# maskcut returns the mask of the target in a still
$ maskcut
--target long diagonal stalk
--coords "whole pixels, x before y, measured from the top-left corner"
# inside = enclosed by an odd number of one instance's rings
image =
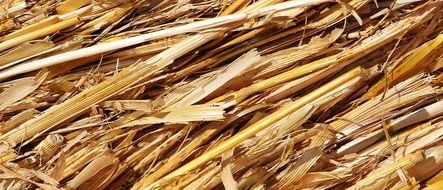
[[[193,32],[205,29],[211,29],[222,26],[240,22],[244,22],[248,19],[255,18],[267,15],[270,13],[281,11],[293,8],[301,7],[318,4],[332,1],[330,0],[314,0],[316,1],[286,2],[262,8],[258,10],[254,10],[250,12],[240,13],[217,17],[180,26],[170,28],[159,31],[108,43],[97,45],[68,52],[18,65],[0,73],[0,79],[4,79],[13,76],[46,67],[81,58],[95,55],[135,45],[152,40],[166,38],[171,36]],[[9,48],[13,46],[5,44],[4,46]],[[14,41],[13,45],[18,45]]]
[[[3,135],[0,138],[4,140],[14,147],[18,143],[26,140],[44,131],[46,131],[68,119],[89,108],[90,106],[106,99],[113,95],[117,94],[136,82],[153,75],[157,71],[172,63],[176,59],[199,46],[215,38],[219,35],[215,33],[208,33],[206,34],[198,34],[179,43],[167,50],[150,59],[145,62],[123,70],[104,82],[99,84],[84,91],[72,98],[56,106],[52,107],[36,118],[27,122]]]
[[[363,73],[362,68],[357,68],[352,70],[318,89],[278,110],[272,114],[266,117],[243,130],[233,136],[225,141],[214,147],[209,150],[200,156],[174,171],[161,179],[161,180],[166,181],[171,180],[175,178],[185,174],[199,167],[209,161],[217,157],[227,150],[234,147],[238,144],[260,131],[271,125],[275,122],[279,120],[294,111],[303,107],[308,103],[313,101],[337,87],[349,80],[350,80],[356,77],[361,77]],[[143,186],[142,181],[141,184],[133,186],[137,189]]]

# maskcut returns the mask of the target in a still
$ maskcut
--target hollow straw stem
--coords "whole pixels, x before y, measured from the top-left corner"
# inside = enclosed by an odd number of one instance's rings
[[[154,57],[144,62],[123,70],[115,75],[111,78],[99,84],[88,89],[58,105],[50,108],[41,115],[32,120],[30,120],[11,131],[0,136],[0,139],[7,141],[10,145],[15,146],[20,142],[27,140],[33,136],[45,131],[49,130],[53,127],[69,119],[87,109],[92,105],[96,104],[122,91],[138,81],[145,79],[151,76],[157,71],[172,63],[176,59],[211,40],[219,36],[217,32],[211,32],[213,33],[198,34],[185,40],[166,50]]]
[[[240,8],[244,7],[245,6],[249,3],[249,0],[237,0],[235,1],[220,14],[222,16],[231,14],[235,12]]]
[[[346,189],[346,190],[369,189],[383,189],[387,183],[397,177],[397,176],[393,173],[399,169],[403,169],[407,170],[411,168],[424,159],[424,155],[420,152],[415,153],[406,155],[397,162],[392,164],[383,166],[369,173],[366,177],[359,181],[354,185]]]
[[[173,179],[177,177],[185,174],[199,167],[209,161],[217,157],[227,150],[234,147],[246,139],[250,137],[281,119],[287,115],[301,108],[310,102],[314,101],[318,98],[325,94],[350,80],[363,74],[363,70],[359,67],[357,67],[314,91],[303,97],[291,103],[259,121],[255,123],[249,127],[241,131],[235,135],[211,149],[205,153],[169,174],[161,180],[166,181]],[[137,189],[144,184],[136,184],[133,189]]]
[[[368,38],[356,46],[346,50],[338,54],[329,56],[301,66],[292,69],[256,83],[252,85],[230,93],[225,94],[216,98],[211,102],[216,102],[224,100],[228,98],[234,97],[237,102],[239,102],[248,96],[254,93],[268,88],[297,78],[323,69],[324,70],[310,80],[313,81],[318,81],[326,77],[338,72],[344,67],[386,44],[396,37],[408,30],[427,20],[435,9],[433,7],[428,9],[424,9],[422,14],[417,14],[399,21],[392,26],[380,31],[379,35],[375,35]],[[304,83],[299,86],[300,89],[305,87],[310,83]],[[405,27],[409,25],[409,29],[402,29],[399,27]]]
[[[279,74],[264,80],[260,81],[249,86],[233,92],[225,94],[212,100],[213,103],[222,101],[228,98],[233,97],[235,98],[236,102],[240,102],[252,94],[269,88],[280,84],[294,79],[311,73],[325,68],[332,65],[336,61],[330,57],[327,58],[316,61],[290,70]],[[331,56],[334,57],[336,56]]]
[[[99,172],[105,168],[109,166],[117,163],[117,160],[113,154],[109,152],[105,152],[104,154],[96,158],[90,163],[72,180],[67,183],[66,188],[69,189],[76,189],[86,182],[89,178],[90,179]]]
[[[0,41],[6,41],[20,36],[25,35],[28,33],[32,33],[33,32],[44,28],[49,27],[60,22],[60,21],[64,19],[59,18],[61,17],[54,16],[50,16],[52,17],[48,17],[40,21],[26,26],[22,28],[4,36],[0,37]]]
[[[134,37],[127,38],[122,40],[100,44],[93,46],[71,51],[42,59],[21,64],[6,70],[0,73],[0,79],[4,79],[13,76],[46,67],[69,61],[104,53],[139,44],[145,42],[153,40],[166,38],[172,36],[186,33],[201,30],[206,28],[217,27],[246,19],[247,15],[243,14],[241,15],[230,15],[222,17],[218,19],[210,19],[167,29]]]
[[[22,35],[0,43],[0,51],[4,51],[5,50],[21,44],[25,42],[45,36],[58,31],[60,30],[76,24],[80,23],[80,21],[77,16],[72,18],[68,19],[38,30]]]
[[[287,9],[309,6],[332,1],[330,0],[312,0],[310,1],[293,1],[281,3],[265,7],[261,9],[248,12],[239,13],[218,17],[212,18],[162,30],[134,37],[127,38],[122,40],[101,44],[64,53],[34,61],[21,64],[4,71],[0,73],[0,80],[13,76],[50,66],[69,61],[102,53],[127,47],[153,40],[165,38],[176,35],[199,31],[206,29],[209,29],[240,22],[244,22],[251,18],[255,18],[279,11],[289,10]]]
[[[258,110],[263,107],[259,105],[256,105],[226,118],[222,123],[218,122],[214,122],[205,127],[197,132],[198,136],[192,137],[192,140],[181,149],[169,157],[167,161],[158,169],[154,172],[150,174],[143,177],[138,184],[143,185],[149,185],[153,183],[157,180],[162,177],[182,163],[183,160],[196,149],[221,131],[228,127],[231,123],[236,122],[245,115]],[[198,125],[193,123],[180,131],[186,132],[194,129]]]
[[[443,45],[443,34],[441,34],[432,40],[420,46],[419,49],[410,56],[401,64],[397,67],[388,75],[382,79],[368,90],[368,92],[362,98],[369,99],[380,93],[386,86],[391,86],[425,69],[430,66],[432,62],[436,57],[441,56]]]
[[[61,5],[56,8],[56,12],[60,15],[68,13],[77,9],[83,6],[91,3],[91,0],[66,0],[68,1],[64,1]]]

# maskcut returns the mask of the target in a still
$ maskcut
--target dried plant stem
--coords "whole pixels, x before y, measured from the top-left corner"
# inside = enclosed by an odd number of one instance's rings
[[[229,117],[222,123],[218,122],[214,122],[207,126],[203,129],[198,132],[196,137],[191,137],[192,141],[187,144],[181,149],[170,157],[165,164],[153,173],[142,178],[136,185],[143,184],[145,187],[153,183],[157,180],[165,175],[173,169],[177,167],[180,163],[185,158],[193,151],[200,146],[209,139],[219,132],[224,129],[230,124],[238,120],[243,116],[250,112],[255,111],[262,106],[256,106],[242,111]],[[185,132],[190,129],[185,128]],[[197,126],[192,126],[193,129]]]
[[[108,166],[117,162],[117,159],[111,154],[113,153],[106,152],[103,154],[96,158],[89,164],[72,180],[66,185],[66,188],[71,189],[76,189],[87,180],[104,168]]]
[[[66,0],[68,1],[64,1],[63,4],[57,7],[56,10],[58,14],[65,14],[75,10],[81,7],[90,3],[91,3],[91,0]]]
[[[391,86],[396,83],[415,74],[427,68],[432,70],[433,66],[429,64],[437,57],[441,55],[443,47],[443,34],[441,34],[434,39],[420,46],[418,50],[410,56],[400,65],[393,70],[392,74],[388,74],[387,77],[380,81],[376,84],[365,94],[364,98],[368,99],[373,97],[380,92],[387,86]]]
[[[286,2],[267,7],[254,11],[242,13],[238,13],[219,17],[212,18],[180,26],[169,28],[163,30],[142,35],[108,43],[97,45],[68,52],[45,58],[39,60],[21,64],[5,71],[0,72],[0,79],[4,79],[19,74],[58,64],[69,61],[81,58],[99,54],[111,51],[153,40],[165,38],[176,35],[192,32],[200,31],[206,29],[211,29],[222,26],[246,21],[248,19],[263,16],[275,11],[281,11],[293,8],[302,7],[332,1],[330,0],[314,0],[316,1],[304,2]],[[16,41],[9,42],[4,45],[0,44],[0,50],[5,50],[26,40],[21,39]]]
[[[380,189],[384,187],[389,181],[397,176],[393,173],[399,169],[404,169],[406,170],[414,166],[414,165],[425,158],[421,152],[416,153],[407,155],[399,159],[396,163],[379,168],[373,171],[366,177],[362,180],[358,182],[354,185],[346,189],[348,190],[361,189]]]
[[[1,43],[0,44],[0,51],[4,51],[5,50],[13,47],[25,42],[42,37],[60,30],[76,24],[80,23],[80,20],[76,17],[72,18],[70,18],[66,20],[61,21],[57,23],[41,29],[10,39]]]
[[[148,60],[147,61],[121,71],[109,79],[95,86],[90,88],[60,104],[52,107],[36,118],[27,122],[3,135],[0,138],[4,140],[14,147],[18,143],[28,139],[59,124],[89,108],[90,106],[98,103],[122,91],[127,88],[132,84],[153,75],[157,71],[172,63],[176,59],[184,54],[217,37],[219,35],[212,33],[205,34],[198,34],[179,43],[167,50]]]
[[[309,94],[301,98],[282,108],[252,125],[241,131],[225,141],[224,141],[193,160],[164,177],[160,180],[167,181],[185,174],[213,159],[217,157],[227,150],[237,145],[246,139],[276,122],[287,115],[304,106],[309,102],[313,101],[349,80],[350,80],[363,74],[361,68],[357,68],[349,72],[325,85]],[[142,182],[138,185],[134,186],[133,190],[134,189],[139,189],[144,186]]]
[[[0,41],[4,41],[12,39],[26,34],[29,33],[45,28],[60,22],[62,20],[58,17],[56,16],[52,16],[47,18],[46,18],[38,22],[27,26],[19,30],[13,32],[0,38]]]
[[[0,189],[99,190],[104,189],[161,189],[184,190],[225,188],[229,190],[246,189],[388,189],[395,190],[442,189],[443,171],[443,11],[443,0],[226,0],[3,0],[0,9]]]
[[[215,99],[213,102],[221,101],[228,98],[234,97],[239,102],[248,96],[252,94],[276,85],[283,83],[320,70],[324,69],[324,72],[322,72],[313,77],[310,81],[318,81],[337,72],[342,68],[348,65],[354,61],[365,56],[374,50],[381,47],[397,36],[403,33],[405,31],[398,29],[394,31],[391,29],[385,29],[376,36],[372,36],[372,39],[367,39],[351,49],[346,50],[341,53],[330,56],[298,67],[254,84],[234,92],[228,93]],[[416,15],[419,19],[420,22],[412,23],[411,21],[417,19],[413,17],[404,19],[394,24],[404,27],[407,23],[411,28],[427,20],[434,9],[432,9],[425,14]],[[303,86],[306,86],[310,84],[304,83]]]

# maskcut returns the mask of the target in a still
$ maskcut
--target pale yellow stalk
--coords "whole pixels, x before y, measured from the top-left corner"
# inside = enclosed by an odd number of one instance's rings
[[[321,87],[307,95],[283,107],[272,114],[264,118],[258,122],[235,134],[235,135],[219,144],[193,160],[164,177],[161,181],[168,181],[175,178],[185,174],[190,171],[199,167],[214,158],[217,157],[225,151],[237,145],[246,139],[250,137],[256,133],[264,129],[294,111],[303,107],[309,102],[313,101],[320,97],[326,93],[334,89],[347,81],[359,76],[363,74],[361,68],[357,68]],[[144,186],[143,182],[142,184],[136,186],[132,189],[139,189]]]
[[[40,116],[23,124],[17,128],[1,136],[0,139],[7,141],[10,145],[14,146],[21,142],[50,129],[55,126],[89,108],[90,106],[100,102],[122,91],[135,83],[153,75],[157,71],[172,63],[172,61],[178,58],[187,52],[217,37],[217,35],[213,33],[209,33],[207,34],[199,34],[181,42],[145,62],[121,71],[109,79],[101,83],[86,90],[62,103],[47,110]]]
[[[424,155],[420,152],[415,153],[407,155],[398,160],[398,162],[378,168],[370,173],[363,179],[359,181],[354,185],[345,190],[360,190],[381,189],[390,181],[397,177],[396,171],[399,169],[403,169],[407,170],[413,167],[417,163],[424,159]]]
[[[56,8],[57,13],[60,15],[68,13],[77,9],[83,6],[91,3],[91,0],[65,0],[62,4],[57,7]]]
[[[435,66],[427,64],[432,63],[436,57],[441,55],[443,47],[443,34],[440,35],[428,42],[420,46],[419,49],[410,56],[402,63],[387,75],[371,88],[362,98],[368,99],[372,98],[380,92],[387,86],[391,86],[396,83],[405,79],[423,70],[427,69],[431,69]]]
[[[16,46],[22,43],[35,39],[46,36],[53,33],[66,28],[74,25],[80,23],[80,20],[76,17],[72,18],[70,18],[66,20],[61,21],[46,27],[34,31],[29,33],[24,34],[8,40],[4,41],[0,43],[0,51],[3,51]]]
[[[113,154],[109,152],[106,152],[96,158],[90,163],[79,173],[78,173],[76,177],[67,183],[66,188],[68,189],[76,189],[90,178],[91,178],[96,174],[100,172],[103,169],[118,162],[118,160]]]
[[[29,33],[37,31],[58,23],[62,21],[59,17],[55,16],[51,16],[33,24],[26,26],[18,30],[8,34],[0,38],[0,40],[1,42],[15,38],[20,36],[25,35]]]

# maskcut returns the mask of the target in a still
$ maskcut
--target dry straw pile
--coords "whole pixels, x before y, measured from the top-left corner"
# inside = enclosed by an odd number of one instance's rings
[[[443,190],[443,0],[179,0],[1,0],[0,9],[0,189],[188,189],[331,189],[393,189],[397,190],[418,189]]]

